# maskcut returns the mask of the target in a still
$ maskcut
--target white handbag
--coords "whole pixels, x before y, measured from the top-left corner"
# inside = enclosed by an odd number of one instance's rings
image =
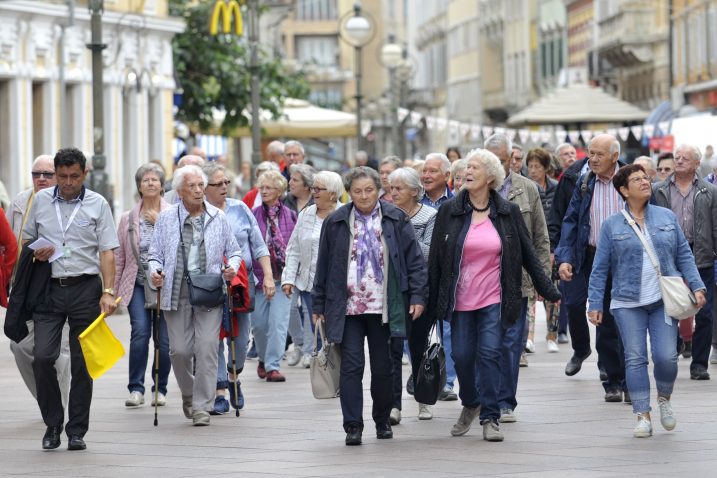
[[[317,399],[322,399],[335,398],[339,396],[339,387],[341,360],[341,352],[338,344],[332,344],[327,342],[324,330],[324,321],[317,321],[314,332],[313,351],[310,360],[310,378],[313,396]],[[318,339],[319,333],[321,337],[322,347],[318,349]]]
[[[678,276],[662,276],[659,262],[655,256],[652,249],[646,241],[642,233],[631,216],[623,208],[622,213],[642,243],[657,273],[666,315],[678,320],[686,319],[695,315],[699,310],[696,299],[693,293],[685,283],[683,278]]]

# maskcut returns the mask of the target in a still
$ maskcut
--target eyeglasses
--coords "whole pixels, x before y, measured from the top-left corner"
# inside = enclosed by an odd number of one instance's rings
[[[261,191],[267,191],[278,190],[279,188],[264,185],[258,188]]]
[[[658,167],[657,170],[659,172],[671,172],[673,169],[669,167],[661,167],[663,168]]]
[[[629,181],[635,183],[639,183],[644,181],[646,182],[650,182],[650,179],[646,176],[640,176],[642,177],[638,177],[630,178]]]
[[[228,186],[231,182],[230,180],[226,179],[225,180],[215,183],[209,183],[206,185],[214,187]]]
[[[324,188],[313,186],[309,188],[312,193],[318,193],[329,190],[326,188]]]
[[[34,179],[37,179],[41,177],[41,176],[47,179],[51,179],[55,177],[55,172],[45,171],[41,171],[35,172],[37,171],[32,171],[31,174]]]

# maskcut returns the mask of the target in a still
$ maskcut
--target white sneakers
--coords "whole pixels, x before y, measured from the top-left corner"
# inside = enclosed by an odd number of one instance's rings
[[[311,356],[308,354],[304,354],[302,360],[302,364],[303,368],[307,369],[311,367],[310,366]]]
[[[198,411],[194,411],[192,417],[194,426],[208,426],[210,423],[210,416],[209,412],[201,410],[196,410]]]
[[[157,393],[156,401],[156,405],[159,406],[165,406],[166,404],[166,398],[164,394],[160,392]],[[152,400],[151,405],[155,407],[155,395],[156,394],[152,393]]]
[[[658,396],[658,404],[660,412],[660,418],[661,424],[664,429],[668,431],[672,431],[676,426],[676,419],[671,405],[670,400],[665,397]]]
[[[554,340],[547,340],[547,349],[549,353],[557,353],[559,352],[559,348],[558,343]]]
[[[302,359],[303,354],[300,348],[294,343],[291,351],[286,352],[287,364],[290,366],[294,366],[298,364]]]
[[[470,430],[472,423],[478,415],[480,411],[480,406],[475,408],[463,407],[460,415],[458,421],[454,425],[451,430],[451,436],[461,436],[465,434]]]
[[[137,407],[145,403],[144,395],[137,391],[132,391],[127,399],[126,398],[125,405],[127,407]]]
[[[499,425],[496,421],[492,420],[485,420],[482,425],[483,427],[483,436],[484,440],[491,442],[502,442],[504,439],[503,433],[499,430]]]
[[[400,423],[401,419],[401,412],[400,410],[396,408],[392,408],[390,413],[389,420],[390,424],[393,425],[397,425]]]
[[[639,438],[644,438],[652,436],[653,431],[651,422],[647,414],[641,413],[637,415],[638,422],[633,431],[634,437]]]
[[[501,423],[514,423],[518,420],[517,419],[512,409],[501,409],[499,421]]]
[[[526,353],[534,353],[535,351],[535,346],[533,340],[528,339],[526,342],[524,349]]]
[[[432,407],[430,405],[419,403],[418,406],[418,419],[421,420],[431,420],[433,417]]]

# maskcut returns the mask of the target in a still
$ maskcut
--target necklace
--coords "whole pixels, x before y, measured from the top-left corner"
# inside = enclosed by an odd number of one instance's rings
[[[419,204],[412,209],[409,214],[409,218],[413,218],[421,209],[422,208],[422,204],[419,203]]]
[[[476,212],[481,213],[485,212],[489,209],[491,202],[489,197],[489,199],[485,207],[483,208],[478,208],[474,205],[470,199],[470,197],[467,197],[467,200],[472,209]]]

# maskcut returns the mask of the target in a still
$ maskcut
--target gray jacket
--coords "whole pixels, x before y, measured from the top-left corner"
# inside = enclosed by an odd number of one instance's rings
[[[712,266],[717,256],[715,252],[717,245],[717,188],[698,176],[694,198],[694,236],[693,252],[698,269]],[[666,180],[657,183],[652,187],[656,205],[670,209],[670,198],[669,185],[673,175]]]

